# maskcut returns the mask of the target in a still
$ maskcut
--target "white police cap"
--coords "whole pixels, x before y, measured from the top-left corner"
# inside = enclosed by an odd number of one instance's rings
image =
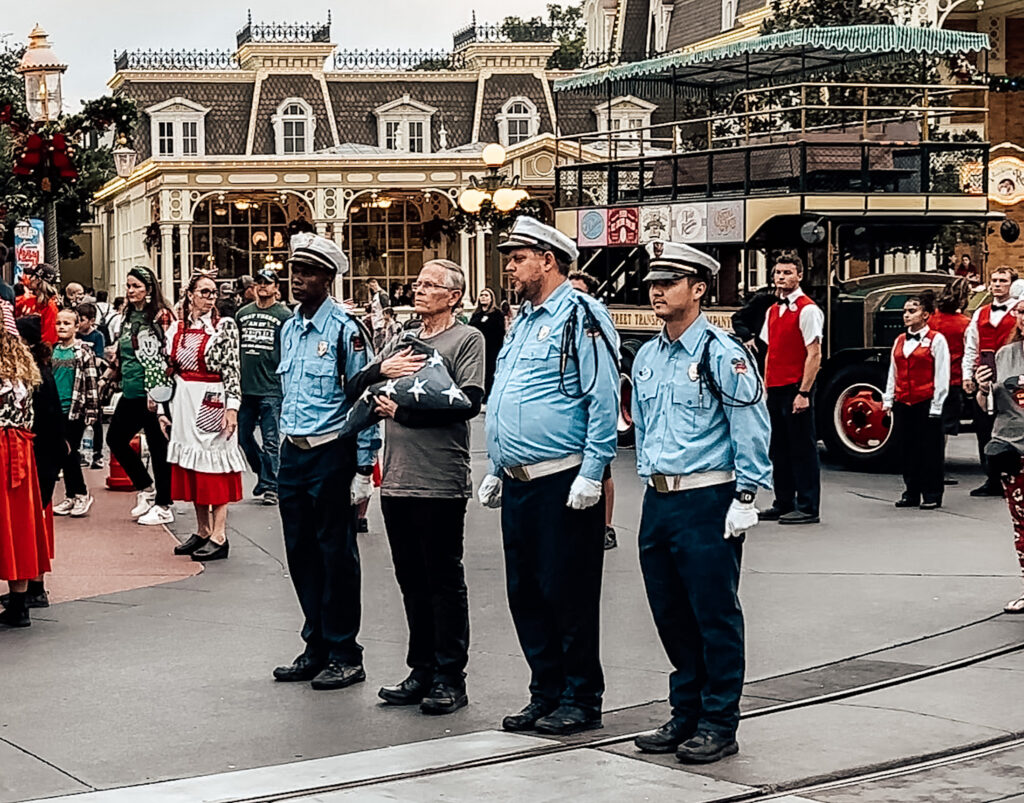
[[[530,247],[559,252],[571,262],[575,261],[579,254],[576,244],[568,237],[556,229],[528,216],[520,216],[515,221],[512,229],[505,240],[496,247],[502,254],[521,247]]]
[[[659,240],[654,240],[645,245],[649,256],[649,271],[643,281],[674,281],[686,276],[699,275],[700,269],[704,269],[713,277],[717,275],[720,269],[720,263],[708,255],[686,244]]]
[[[291,251],[290,262],[300,262],[324,269],[333,274],[345,274],[349,268],[349,261],[340,247],[333,241],[322,236],[307,232],[300,232],[292,235],[290,243]]]

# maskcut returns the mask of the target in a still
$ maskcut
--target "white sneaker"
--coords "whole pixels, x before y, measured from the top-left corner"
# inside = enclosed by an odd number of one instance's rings
[[[70,513],[71,517],[83,517],[87,515],[94,501],[93,495],[85,494],[87,495],[80,495],[75,498],[73,509]]]
[[[76,497],[68,497],[53,507],[53,514],[57,516],[63,516],[71,514],[75,504]]]
[[[141,516],[138,520],[137,524],[149,526],[170,524],[174,522],[174,514],[169,506],[165,507],[157,505],[153,505],[148,512]]]
[[[133,518],[141,516],[148,512],[154,505],[156,494],[154,489],[149,491],[142,491],[137,494],[137,503],[130,513]]]

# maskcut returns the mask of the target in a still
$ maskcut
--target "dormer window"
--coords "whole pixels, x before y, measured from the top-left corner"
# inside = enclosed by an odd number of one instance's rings
[[[277,155],[302,155],[311,153],[313,149],[313,138],[316,122],[312,107],[302,98],[288,98],[279,106],[276,114],[271,117],[275,135],[275,148]]]
[[[607,133],[610,126],[611,132],[622,132],[615,134],[615,139],[621,142],[635,142],[639,144],[642,129],[648,129],[643,135],[645,144],[649,143],[651,135],[649,129],[653,112],[657,105],[633,96],[620,96],[598,106],[593,110],[596,117],[598,132]]]
[[[165,158],[182,158],[205,156],[205,116],[210,110],[179,96],[150,107],[145,110],[150,118],[153,156]]]
[[[437,109],[414,100],[407,94],[400,98],[378,107],[374,112],[378,119],[378,142],[384,148],[398,152],[415,153],[430,153],[432,149],[431,119]]]
[[[736,25],[737,7],[737,0],[722,0],[721,28],[724,32],[730,30]]]
[[[540,117],[535,104],[526,97],[513,97],[504,104],[501,111],[495,118],[497,123],[500,141],[504,146],[509,147],[537,135],[539,129]]]

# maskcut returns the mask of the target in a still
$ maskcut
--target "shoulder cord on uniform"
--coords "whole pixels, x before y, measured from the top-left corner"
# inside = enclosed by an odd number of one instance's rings
[[[702,388],[706,385],[711,395],[725,407],[740,408],[754,406],[762,400],[764,393],[764,386],[755,363],[749,369],[753,371],[756,384],[756,391],[753,397],[748,400],[741,399],[726,392],[722,387],[711,368],[710,348],[715,336],[709,331],[705,337],[704,346],[697,370],[700,384],[700,393],[704,392]]]
[[[618,355],[617,351],[585,302],[579,301],[574,308],[573,313],[563,326],[560,352],[559,375],[559,391],[565,396],[572,399],[580,399],[592,392],[596,384],[598,373],[597,368],[599,352],[596,333],[604,342],[614,362],[618,366]],[[594,375],[588,387],[584,390],[577,343],[579,324],[578,313],[582,307],[584,318],[584,326],[591,341],[594,357]],[[566,385],[566,368],[570,360],[575,363],[581,388],[578,394],[571,391]]]

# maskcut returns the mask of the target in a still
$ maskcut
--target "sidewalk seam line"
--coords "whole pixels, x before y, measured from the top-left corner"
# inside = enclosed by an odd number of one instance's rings
[[[53,769],[85,787],[91,791],[98,791],[97,787],[90,784],[42,757],[4,737],[0,737],[0,741]]]

